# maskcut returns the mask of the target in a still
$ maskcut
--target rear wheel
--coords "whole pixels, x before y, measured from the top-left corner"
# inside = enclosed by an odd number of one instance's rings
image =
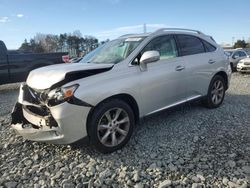
[[[217,75],[215,76],[214,76],[210,84],[207,96],[205,100],[205,105],[209,108],[215,108],[219,107],[222,103],[224,99],[225,93],[225,81],[222,76]]]
[[[109,153],[119,149],[125,145],[129,140],[132,134],[134,126],[134,115],[132,110],[130,106],[126,103],[118,99],[114,99],[100,104],[94,110],[90,121],[89,128],[89,133],[90,141],[95,147],[99,151],[103,153]]]

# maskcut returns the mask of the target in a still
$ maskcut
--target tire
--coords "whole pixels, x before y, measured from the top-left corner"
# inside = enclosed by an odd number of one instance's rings
[[[90,118],[88,126],[88,133],[90,142],[99,152],[104,153],[110,153],[115,151],[123,147],[129,140],[133,132],[135,124],[134,116],[133,112],[131,108],[128,104],[121,100],[117,99],[113,99],[102,103],[97,106],[94,110]]]
[[[230,63],[231,68],[232,72],[236,72],[236,67],[233,66],[233,63]]]
[[[207,95],[204,101],[207,108],[215,108],[219,107],[222,103],[224,99],[226,88],[225,90],[226,86],[225,81],[223,77],[219,75],[215,75],[211,81],[209,87]],[[218,100],[214,99],[217,98]],[[214,96],[217,95],[216,97]]]

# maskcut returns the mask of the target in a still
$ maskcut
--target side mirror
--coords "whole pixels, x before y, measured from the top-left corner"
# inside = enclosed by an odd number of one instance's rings
[[[141,57],[140,62],[140,64],[145,64],[155,62],[159,60],[160,59],[160,55],[158,51],[146,51],[146,53],[145,51]]]

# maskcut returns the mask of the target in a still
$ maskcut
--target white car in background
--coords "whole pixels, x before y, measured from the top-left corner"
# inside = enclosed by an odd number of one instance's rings
[[[240,60],[238,64],[237,65],[237,71],[242,72],[250,72],[250,57],[247,57],[247,58]]]

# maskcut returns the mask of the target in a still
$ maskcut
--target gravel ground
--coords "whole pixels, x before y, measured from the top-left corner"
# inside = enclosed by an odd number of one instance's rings
[[[230,88],[227,92],[224,103],[220,108],[211,110],[205,108],[197,104],[190,104],[170,110],[165,111],[153,116],[144,119],[137,128],[132,138],[126,147],[114,153],[106,155],[94,151],[87,141],[83,142],[81,148],[46,144],[28,141],[16,135],[9,125],[9,113],[16,99],[18,85],[0,86],[0,186],[7,187],[78,187],[134,187],[138,188],[149,187],[190,187],[194,188],[201,187],[239,187],[243,188],[250,187],[250,75],[235,73],[232,77]]]

